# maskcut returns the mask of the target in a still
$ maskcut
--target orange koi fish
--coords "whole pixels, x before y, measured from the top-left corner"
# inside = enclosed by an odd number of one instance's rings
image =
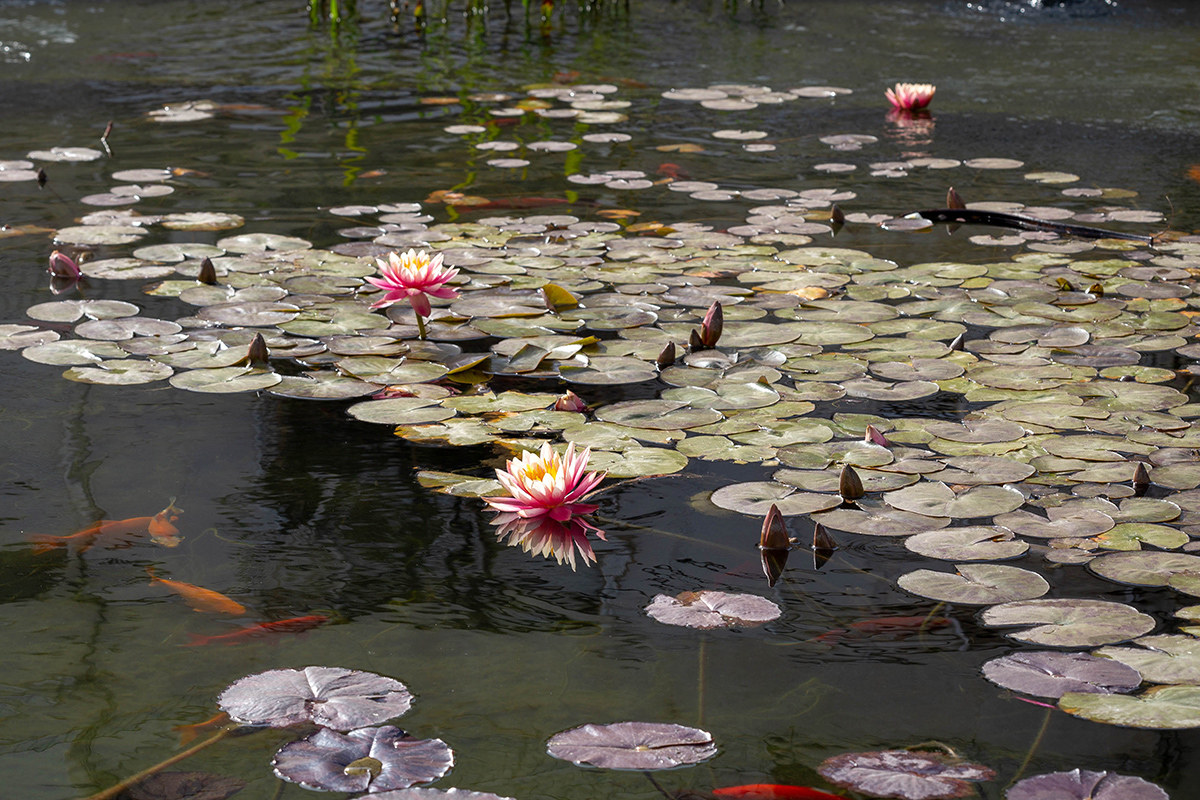
[[[668,162],[660,164],[655,173],[671,179],[680,180],[690,179],[690,175],[686,169],[678,164]]]
[[[829,793],[808,787],[786,785],[764,784],[752,784],[748,785],[713,789],[712,794],[717,797],[732,800],[846,800],[843,796]]]
[[[828,644],[868,639],[876,639],[898,641],[932,630],[956,625],[955,621],[944,617],[912,616],[895,616],[857,621],[846,628],[833,629],[810,640]]]
[[[76,546],[78,552],[85,552],[101,539],[129,537],[149,534],[156,543],[166,547],[176,547],[182,539],[174,524],[182,510],[176,507],[172,499],[168,507],[151,517],[139,517],[116,521],[101,521],[72,535],[62,536],[31,534],[28,540],[34,544],[34,553],[43,553],[61,547]]]
[[[250,640],[282,633],[301,633],[320,626],[329,620],[328,616],[315,614],[278,621],[261,623],[225,634],[208,636],[193,634],[188,634],[190,641],[182,646],[201,646],[213,644],[234,645]]]
[[[196,738],[202,733],[229,724],[231,720],[227,713],[221,712],[206,720],[198,723],[174,726],[172,729],[180,734],[180,746],[185,746]]]
[[[151,587],[156,583],[161,584],[182,597],[188,605],[198,612],[209,612],[236,615],[242,615],[246,613],[246,608],[228,597],[218,592],[198,586],[183,582],[160,578],[154,572],[152,568],[148,566],[147,571],[151,579]]]

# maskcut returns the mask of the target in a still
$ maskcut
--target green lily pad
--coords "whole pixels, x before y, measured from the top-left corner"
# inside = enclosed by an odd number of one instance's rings
[[[938,473],[939,480],[947,484],[956,485],[995,485],[1019,482],[1038,471],[1033,467],[1014,460],[996,456],[961,456],[945,460],[948,468]]]
[[[1015,538],[1007,529],[990,526],[971,526],[950,528],[916,534],[905,541],[905,547],[909,550],[928,557],[957,561],[989,561],[1016,558],[1026,553],[1030,547],[1027,542]]]
[[[133,316],[139,312],[138,306],[123,301],[109,300],[74,300],[72,301],[60,301],[37,304],[28,308],[26,312],[31,318],[47,322],[72,322],[85,317],[92,319],[113,319]]]
[[[1113,602],[1085,599],[1035,599],[1000,604],[985,610],[980,614],[980,623],[987,627],[1034,626],[1006,635],[1019,641],[1053,647],[1091,647],[1122,642],[1139,637],[1153,629],[1157,623],[1153,618],[1128,605]]]
[[[453,409],[445,408],[436,400],[412,397],[401,397],[360,402],[349,407],[346,412],[360,421],[375,423],[397,425],[414,425],[446,420],[457,415]]]
[[[171,385],[177,388],[204,393],[233,393],[266,389],[280,382],[282,376],[272,371],[249,367],[235,367],[231,366],[217,369],[197,369],[175,374],[170,380]]]
[[[22,356],[27,359],[39,363],[62,366],[87,365],[96,365],[107,359],[118,359],[127,357],[128,353],[120,348],[116,343],[76,339],[55,341],[40,345],[30,346],[21,351]]]
[[[940,516],[956,518],[974,518],[1007,513],[1019,508],[1025,501],[1024,496],[1014,490],[993,486],[980,486],[957,494],[943,482],[924,482],[884,494],[884,501],[892,507],[927,516]]]
[[[812,515],[812,519],[831,529],[875,536],[906,536],[946,527],[952,521],[947,517],[930,517],[890,508],[862,509],[837,508],[832,510]]]
[[[317,372],[297,376],[287,375],[278,383],[266,390],[273,395],[300,399],[337,400],[358,398],[379,390],[378,385],[361,381],[330,372]]]
[[[1200,556],[1183,553],[1139,550],[1130,552],[1121,552],[1104,555],[1089,562],[1088,567],[1095,574],[1120,584],[1139,586],[1167,586],[1175,573],[1200,573]]]
[[[688,459],[683,454],[673,450],[655,447],[635,447],[616,452],[593,451],[588,466],[592,469],[607,472],[610,478],[626,478],[673,474],[682,470],[686,467]]]
[[[1048,509],[1049,519],[1030,512],[1018,511],[996,516],[992,521],[997,525],[1005,527],[1020,535],[1046,539],[1063,538],[1084,538],[1103,533],[1111,529],[1116,524],[1110,515],[1093,509],[1079,508],[1068,509],[1055,507]]]
[[[660,430],[682,430],[713,423],[724,418],[722,413],[713,409],[692,408],[681,402],[665,400],[636,400],[616,403],[597,409],[596,418],[603,421],[630,427]]]
[[[922,569],[907,573],[897,580],[900,588],[919,596],[941,601],[969,605],[986,605],[1041,597],[1049,591],[1050,585],[1037,573],[1011,566],[984,564],[955,564],[956,573],[948,573]]]
[[[171,367],[151,361],[131,360],[106,360],[95,366],[75,367],[64,372],[62,376],[74,382],[105,385],[134,385],[148,383],[169,378],[175,372]]]
[[[1181,547],[1190,540],[1188,534],[1169,526],[1146,523],[1122,523],[1116,525],[1110,530],[1094,537],[1093,541],[1103,549],[1127,551],[1140,550],[1143,543],[1165,550],[1173,550]]]
[[[1083,693],[1066,693],[1059,699],[1059,707],[1070,714],[1097,722],[1128,727],[1165,730],[1200,727],[1200,686],[1161,686],[1152,688],[1140,695],[1134,696],[1116,694],[1102,695]]]
[[[1200,638],[1186,635],[1156,635],[1142,637],[1131,642],[1139,647],[1105,647],[1099,649],[1093,654],[1121,662],[1138,671],[1144,680],[1154,683],[1200,685]]]
[[[807,514],[831,509],[841,504],[841,497],[837,495],[799,492],[795,487],[773,482],[760,481],[731,484],[716,490],[711,497],[713,504],[725,509],[753,516],[765,516],[774,504],[784,516]]]

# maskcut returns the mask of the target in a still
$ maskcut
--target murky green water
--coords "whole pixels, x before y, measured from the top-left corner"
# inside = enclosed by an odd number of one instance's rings
[[[1079,767],[1147,776],[1181,799],[1199,792],[1195,732],[1128,731],[1053,714],[1017,701],[978,676],[979,664],[1014,648],[958,609],[961,630],[825,649],[805,641],[860,618],[927,613],[932,608],[895,588],[895,577],[922,562],[886,539],[851,539],[823,573],[794,569],[771,591],[758,574],[755,519],[714,512],[701,495],[732,481],[754,480],[770,470],[693,460],[685,476],[626,485],[601,496],[610,541],[596,545],[600,564],[576,573],[496,544],[479,502],[438,495],[416,485],[416,469],[488,472],[488,449],[418,447],[344,415],[344,404],[68,383],[57,369],[0,353],[0,536],[0,768],[7,796],[46,800],[88,795],[177,751],[175,726],[207,719],[228,682],[263,669],[323,664],[370,670],[405,681],[418,698],[401,725],[418,737],[442,737],[457,753],[455,770],[439,784],[526,798],[655,797],[642,775],[579,769],[544,755],[547,736],[582,723],[638,719],[703,725],[722,748],[712,762],[661,777],[670,788],[770,782],[820,785],[813,768],[831,754],[940,740],[1001,773],[983,792],[997,798],[1037,742],[1024,774]],[[311,29],[298,2],[0,2],[0,160],[56,145],[94,145],[111,118],[113,159],[47,166],[49,184],[0,183],[0,223],[60,227],[90,210],[78,198],[108,189],[113,170],[165,166],[200,170],[170,196],[141,203],[143,213],[209,210],[243,214],[249,230],[301,236],[327,248],[345,224],[320,209],[347,203],[419,202],[439,188],[492,197],[559,196],[571,189],[596,204],[573,209],[583,219],[600,207],[637,209],[644,219],[742,224],[748,203],[698,202],[664,189],[623,193],[564,181],[572,162],[553,154],[522,170],[496,169],[445,125],[487,118],[486,105],[422,106],[419,97],[519,90],[570,69],[586,81],[619,83],[630,121],[591,129],[631,133],[632,143],[583,148],[577,170],[658,169],[667,161],[721,185],[849,189],[859,195],[846,211],[892,214],[939,206],[951,181],[967,198],[1062,204],[1058,188],[1030,184],[1017,172],[921,171],[900,179],[818,173],[814,165],[864,156],[830,151],[817,137],[841,132],[877,135],[868,159],[1001,157],[1082,176],[1081,185],[1130,189],[1180,231],[1200,227],[1200,186],[1185,173],[1200,157],[1196,9],[1182,3],[1131,4],[1101,16],[974,9],[966,3],[806,3],[729,15],[720,3],[650,3],[581,19],[573,11],[544,38],[496,9],[484,26],[452,15],[421,38],[366,1],[362,24]],[[147,568],[236,597],[263,620],[326,613],[336,621],[309,633],[230,647],[182,647],[191,635],[233,630],[148,584]],[[641,611],[652,596],[706,586],[769,596],[785,609],[781,620],[758,630],[702,634],[655,624]],[[98,520],[151,515],[177,496],[184,543],[33,556],[26,535],[71,533]],[[801,100],[736,114],[661,99],[662,90],[730,82],[851,87],[837,100]],[[51,299],[42,270],[51,242],[29,235],[0,239],[0,323],[25,322],[28,306]],[[993,258],[960,237],[892,235],[869,226],[848,226],[835,243],[905,263]],[[277,796],[269,758],[287,735],[267,732],[212,747],[184,765],[244,778],[246,800]],[[882,88],[900,79],[937,83],[932,131],[913,133],[886,122]],[[1123,590],[1075,570],[1050,573],[1055,596],[1103,596],[1168,616],[1178,604],[1166,591]],[[143,114],[164,104],[204,98],[235,107],[210,122],[152,124]],[[131,300],[170,320],[187,312],[181,302],[142,296],[141,282],[94,282],[83,296]],[[710,137],[719,128],[770,130],[775,152],[749,153]],[[658,153],[657,144],[702,143],[708,154]],[[220,235],[158,232],[156,241],[212,241]],[[537,121],[501,136],[538,139]],[[287,784],[281,797],[301,798],[307,791]]]

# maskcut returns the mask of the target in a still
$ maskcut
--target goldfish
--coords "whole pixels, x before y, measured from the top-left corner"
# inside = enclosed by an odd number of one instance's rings
[[[231,718],[223,711],[206,720],[191,724],[174,726],[172,729],[180,734],[180,746],[186,745],[198,737],[201,733],[215,728],[219,728],[231,722]]]
[[[116,521],[101,521],[77,533],[65,536],[35,534],[29,535],[29,541],[34,544],[34,553],[43,553],[61,547],[75,546],[79,552],[85,552],[100,539],[138,536],[148,533],[156,543],[166,547],[176,547],[182,539],[174,524],[182,510],[176,507],[173,499],[168,507],[151,517],[139,517]]]
[[[225,634],[207,636],[195,634],[188,634],[190,641],[182,646],[200,646],[212,644],[235,645],[246,641],[279,633],[301,633],[320,626],[329,620],[329,616],[314,614],[278,621],[261,623]]]
[[[198,612],[209,612],[241,615],[246,613],[246,608],[228,597],[218,592],[198,586],[183,582],[160,578],[154,572],[152,568],[148,566],[147,571],[151,579],[151,587],[157,582],[161,584],[182,597],[188,605]]]
[[[827,644],[874,638],[897,641],[935,629],[956,626],[955,621],[944,617],[930,616],[894,616],[863,620],[851,624],[846,628],[836,628],[815,637],[811,640]]]
[[[844,800],[843,796],[829,793],[808,787],[770,784],[752,784],[748,785],[713,789],[712,794],[719,798],[727,798],[731,800]]]
[[[668,162],[660,164],[655,173],[671,179],[680,180],[690,179],[690,175],[686,169],[678,164]]]

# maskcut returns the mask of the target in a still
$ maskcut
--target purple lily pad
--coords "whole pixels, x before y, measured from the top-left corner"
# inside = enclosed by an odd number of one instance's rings
[[[378,792],[389,790],[406,789],[415,784],[429,782],[441,777],[453,766],[453,753],[441,739],[417,740],[393,725],[375,728],[362,728],[343,734],[325,728],[305,739],[287,744],[277,752],[272,763],[276,776],[318,791],[357,792],[361,791]]]
[[[781,614],[780,608],[772,602],[756,595],[707,591],[684,592],[675,597],[658,594],[646,608],[647,614],[658,621],[668,624],[704,629],[728,627],[750,627],[760,625],[778,618]]]
[[[655,770],[702,762],[716,754],[717,748],[708,731],[678,725],[638,722],[622,722],[605,725],[585,725],[556,734],[548,741],[548,754],[556,758],[608,769]]]
[[[818,768],[818,773],[830,783],[875,797],[905,800],[937,800],[941,798],[962,798],[974,794],[974,789],[969,782],[989,780],[995,776],[995,771],[981,765],[955,761],[938,753],[895,750],[843,754],[825,760]]]
[[[1023,652],[996,658],[985,663],[982,668],[984,676],[990,681],[1007,689],[1033,695],[1057,699],[1067,692],[1111,693],[1132,691],[1141,684],[1142,678],[1137,670],[1118,661],[1079,653],[1051,652]]]
[[[1139,777],[1120,775],[1109,772],[1095,772],[1076,769],[1070,771],[1051,773],[1029,777],[1013,785],[1006,793],[1006,800],[1168,800],[1168,794],[1158,786]]]
[[[310,667],[299,670],[288,669],[272,670],[243,678],[226,688],[218,698],[218,705],[235,721],[245,724],[284,727],[303,722],[309,722],[337,730],[349,730],[379,723],[405,714],[411,705],[412,696],[400,681],[370,673],[335,667]]]
[[[377,793],[372,796],[372,800],[514,800],[511,798],[490,793],[472,791],[455,788],[444,790],[426,787],[415,787],[413,788]]]
[[[246,786],[246,782],[232,777],[203,772],[163,772],[148,777],[129,787],[125,793],[130,800],[224,800],[236,793]]]

